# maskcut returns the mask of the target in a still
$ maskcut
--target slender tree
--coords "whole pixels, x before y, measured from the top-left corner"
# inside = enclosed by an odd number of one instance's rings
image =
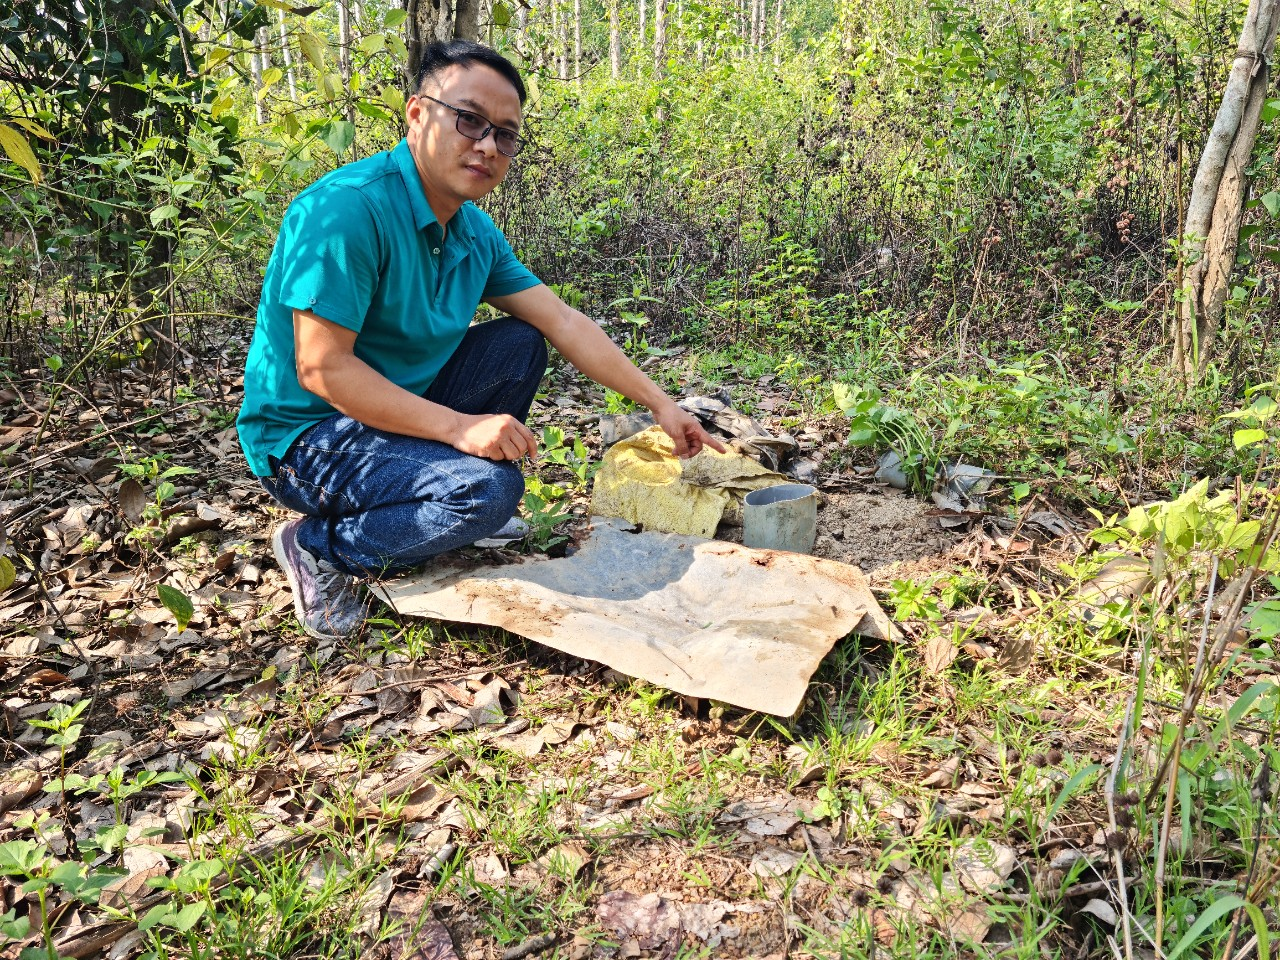
[[[290,98],[293,103],[297,103],[298,97],[292,53],[289,43],[286,28],[284,10],[278,10],[278,26],[282,55],[290,94]]]
[[[1188,383],[1197,381],[1211,361],[1230,290],[1230,277],[1235,264],[1240,228],[1249,189],[1247,169],[1257,137],[1270,78],[1270,65],[1280,24],[1280,0],[1250,0],[1238,48],[1221,103],[1196,171],[1182,235],[1183,261],[1188,263],[1181,278],[1182,296],[1175,319],[1173,357],[1174,365]]]
[[[661,79],[664,73],[666,58],[666,36],[668,0],[655,0],[654,9],[654,45],[653,49],[654,57],[654,75],[656,79]]]
[[[644,51],[647,45],[647,4],[646,0],[639,0],[638,13],[638,26],[636,50],[641,52]],[[636,57],[637,66],[642,61],[642,52],[641,55]]]
[[[618,0],[609,0],[608,5],[609,31],[609,48],[611,75],[613,79],[619,79],[621,66],[621,41],[619,19]]]
[[[573,47],[575,83],[580,87],[582,72],[582,5],[581,0],[573,0]]]
[[[339,70],[347,105],[345,111],[348,121],[354,123],[355,119],[354,101],[350,95],[352,84],[352,63],[351,58],[352,36],[349,0],[338,0],[337,6],[338,22],[338,48]]]
[[[782,39],[784,27],[783,0],[776,0],[774,18],[773,53],[773,64],[780,67],[782,59]]]
[[[257,31],[250,42],[250,73],[253,86],[255,116],[256,122],[260,125],[264,124],[266,120],[262,97],[258,95],[261,90],[264,71],[262,61],[262,48]]]

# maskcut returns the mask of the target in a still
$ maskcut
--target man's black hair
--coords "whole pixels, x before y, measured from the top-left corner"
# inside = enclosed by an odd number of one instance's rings
[[[420,91],[427,80],[453,65],[469,68],[474,64],[481,64],[494,70],[510,82],[516,90],[522,107],[526,98],[526,89],[518,71],[511,62],[491,48],[469,40],[455,39],[447,42],[433,42],[426,47],[419,65],[415,90]]]

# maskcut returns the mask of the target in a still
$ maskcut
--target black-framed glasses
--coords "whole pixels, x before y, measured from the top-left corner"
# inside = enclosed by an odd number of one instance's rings
[[[462,136],[475,141],[483,141],[492,130],[497,151],[510,158],[516,158],[527,142],[514,131],[494,124],[486,118],[472,111],[460,108],[427,95],[419,94],[421,98],[429,100],[455,112],[456,116],[456,129]]]

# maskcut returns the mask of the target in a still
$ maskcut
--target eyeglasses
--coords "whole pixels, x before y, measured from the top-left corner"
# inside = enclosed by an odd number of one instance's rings
[[[511,130],[492,123],[486,118],[476,113],[449,104],[427,95],[418,95],[423,99],[429,100],[455,112],[456,116],[456,129],[462,136],[475,141],[483,141],[492,130],[497,150],[502,154],[510,158],[516,157],[525,145],[526,141]]]

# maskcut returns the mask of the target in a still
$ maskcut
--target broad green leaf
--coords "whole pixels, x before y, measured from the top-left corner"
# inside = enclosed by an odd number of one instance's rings
[[[406,11],[401,9],[391,9],[386,14],[384,18],[384,26],[388,29],[393,29],[404,23],[408,15]]]
[[[1280,99],[1274,99],[1266,102],[1262,110],[1261,115],[1262,122],[1268,123],[1276,117],[1280,115]]]
[[[363,38],[358,45],[360,50],[367,54],[375,54],[382,51],[386,46],[386,36],[381,33],[374,33]]]
[[[343,154],[354,142],[356,131],[355,125],[349,121],[343,120],[335,120],[328,124],[322,135],[323,140],[335,154]]]
[[[179,631],[185,631],[194,613],[194,608],[191,600],[181,591],[167,584],[161,583],[156,586],[162,603],[174,616],[177,621]]]
[[[24,168],[30,176],[33,182],[39,184],[42,180],[42,173],[38,162],[26,138],[18,131],[4,124],[0,124],[0,147],[12,162]]]
[[[356,103],[356,108],[363,115],[381,121],[389,123],[394,121],[397,118],[392,114],[380,106],[371,102],[359,99]]]
[[[1267,435],[1265,431],[1261,429],[1240,429],[1233,432],[1233,443],[1236,451],[1256,444],[1266,440]]]
[[[498,0],[493,4],[492,11],[493,24],[501,28],[505,28],[509,26],[512,16],[510,7],[505,3]]]
[[[166,903],[154,907],[139,921],[137,926],[139,931],[146,932],[171,915],[172,909],[170,904]]]
[[[1272,640],[1280,635],[1280,600],[1270,600],[1256,606],[1250,614],[1248,620],[1249,629],[1258,637],[1267,640]]]
[[[397,35],[389,34],[386,38],[388,47],[395,56],[402,60],[407,57],[407,48],[402,40]]]
[[[175,916],[168,918],[165,922],[167,926],[171,926],[180,932],[185,933],[192,929],[205,912],[206,902],[200,901],[186,906]]]
[[[405,104],[405,98],[402,92],[397,88],[393,86],[387,86],[382,90],[381,99],[391,110],[398,114],[403,111]]]
[[[1259,521],[1246,521],[1238,523],[1232,523],[1223,542],[1223,548],[1234,550],[1245,550],[1255,545],[1261,532],[1261,527]]]
[[[1271,191],[1260,198],[1262,204],[1273,217],[1280,216],[1280,192],[1275,191]]]
[[[317,71],[324,71],[326,59],[325,52],[326,48],[322,41],[307,30],[298,34],[298,40],[303,55]]]
[[[0,876],[14,876],[29,875],[34,872],[45,859],[47,848],[43,845],[27,840],[13,840],[0,845]]]
[[[174,219],[179,215],[179,209],[171,204],[165,204],[152,210],[150,216],[150,220],[153,226],[157,226],[169,220]]]
[[[283,70],[277,67],[271,67],[263,72],[261,81],[263,89],[269,88],[281,80],[284,75]]]
[[[214,49],[205,59],[203,65],[203,72],[210,73],[220,65],[232,56],[232,50],[228,47]]]
[[[16,570],[12,560],[6,556],[0,556],[0,592],[8,590],[13,584],[16,578]]]
[[[30,929],[30,916],[25,916],[17,919],[15,910],[11,909],[0,917],[0,934],[12,940],[21,940],[26,938]]]

